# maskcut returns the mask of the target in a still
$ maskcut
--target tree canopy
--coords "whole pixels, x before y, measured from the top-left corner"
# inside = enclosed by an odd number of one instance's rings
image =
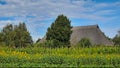
[[[8,46],[17,47],[25,47],[32,44],[33,43],[32,38],[30,35],[30,33],[29,33],[25,24],[26,23],[19,23],[19,25],[15,25],[13,26],[12,24],[8,24],[4,27],[3,28],[1,32],[0,33],[0,42],[3,43]]]
[[[120,47],[120,31],[118,31],[118,33],[113,39],[113,41],[115,45],[119,45]]]
[[[63,45],[69,45],[70,43],[69,39],[70,41],[71,32],[72,34],[71,28],[72,28],[70,20],[65,16],[63,15],[59,15],[56,19],[51,25],[52,26],[48,28],[47,31],[46,36],[46,40],[53,40],[51,41],[55,43],[52,44],[56,47],[61,47]],[[60,45],[56,43],[60,43],[61,46],[58,46]],[[57,45],[56,46],[56,44],[57,44]]]

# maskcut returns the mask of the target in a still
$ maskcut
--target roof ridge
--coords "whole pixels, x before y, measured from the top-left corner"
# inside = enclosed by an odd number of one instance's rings
[[[99,26],[97,25],[89,25],[85,26],[76,26],[71,29],[74,29],[85,28],[99,28]]]
[[[87,27],[98,26],[98,24],[94,25],[90,25],[80,26],[73,26],[76,27]]]

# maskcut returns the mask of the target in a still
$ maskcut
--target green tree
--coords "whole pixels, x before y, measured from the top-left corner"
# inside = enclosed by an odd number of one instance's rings
[[[119,45],[120,47],[120,31],[118,31],[118,33],[113,39],[114,45]]]
[[[14,33],[15,31],[14,36],[15,41],[16,39],[15,43],[16,47],[26,47],[28,45],[32,45],[33,41],[32,40],[32,36],[31,38],[29,31],[28,33],[27,28],[25,24],[26,23],[19,23],[18,27],[17,24],[14,28]]]
[[[26,23],[19,23],[19,25],[15,25],[14,28],[12,24],[7,24],[3,29],[0,34],[0,42],[4,42],[5,44],[5,45],[9,46],[20,47],[25,47],[32,44],[33,43],[32,38],[30,35],[30,34],[27,30],[27,28],[25,24]]]
[[[46,35],[46,40],[52,40],[54,46],[56,47],[60,47],[63,45],[67,45],[67,47],[70,43],[70,38],[72,31],[71,30],[72,26],[71,28],[71,23],[69,19],[65,16],[63,15],[59,15],[55,21],[56,22],[54,22],[50,25],[52,26],[48,28]],[[58,43],[59,43],[59,44],[58,45]],[[56,44],[57,44],[57,45],[56,46]],[[60,46],[60,45],[61,45],[61,46]]]
[[[12,24],[8,24],[3,28],[2,32],[3,36],[2,34],[3,38],[2,36],[2,41],[5,42],[6,45],[9,46],[11,45],[11,41],[13,40],[12,34],[13,30],[13,25]]]
[[[4,36],[2,32],[0,32],[0,43],[2,43],[4,38]]]

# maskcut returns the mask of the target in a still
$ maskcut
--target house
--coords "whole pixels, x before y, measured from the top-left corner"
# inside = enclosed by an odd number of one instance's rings
[[[98,25],[92,25],[88,26],[81,26],[73,27],[72,30],[74,32],[72,32],[70,41],[71,45],[75,45],[76,44],[83,38],[88,38],[91,42],[93,44],[100,44],[109,45],[113,45],[113,42],[109,40],[108,39],[100,29]]]

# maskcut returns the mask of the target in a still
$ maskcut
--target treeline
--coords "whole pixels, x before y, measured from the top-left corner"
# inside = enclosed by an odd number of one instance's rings
[[[69,47],[70,43],[70,38],[72,31],[71,32],[72,25],[71,27],[71,22],[67,17],[63,15],[59,15],[56,19],[47,30],[46,37],[46,42],[42,43],[45,44],[42,46],[47,47],[53,48],[62,47]],[[16,25],[8,24],[4,27],[0,33],[0,44],[3,44],[10,47],[16,47],[14,48],[18,47],[22,47],[31,46],[33,44],[32,37],[31,37],[29,32],[28,31],[26,26],[25,23],[19,23],[19,25]],[[36,45],[35,43],[34,45]]]
[[[4,27],[3,28],[0,33],[0,42],[3,46],[4,45],[11,47],[16,47],[14,48],[18,47],[22,47],[31,46],[33,43],[32,37],[31,37],[29,32],[28,31],[25,23],[19,23],[19,25],[16,25],[8,24]]]
[[[28,31],[25,23],[19,23],[19,25],[16,25],[8,24],[4,27],[3,28],[0,33],[0,44],[5,45],[11,47],[25,47],[30,46],[32,45],[34,46],[37,45],[35,46],[46,47],[54,48],[61,47],[70,47],[70,38],[72,31],[71,32],[72,25],[71,27],[71,22],[67,17],[63,15],[59,15],[56,19],[47,30],[45,42],[43,43],[36,43],[33,45],[33,41],[31,35],[30,37],[30,33]],[[83,47],[88,47],[92,46],[90,40],[86,38],[82,38],[84,39],[81,39],[77,45]],[[120,30],[119,32],[113,39],[107,38],[113,41],[115,45],[120,45]],[[41,40],[39,39],[37,42],[38,42]]]

